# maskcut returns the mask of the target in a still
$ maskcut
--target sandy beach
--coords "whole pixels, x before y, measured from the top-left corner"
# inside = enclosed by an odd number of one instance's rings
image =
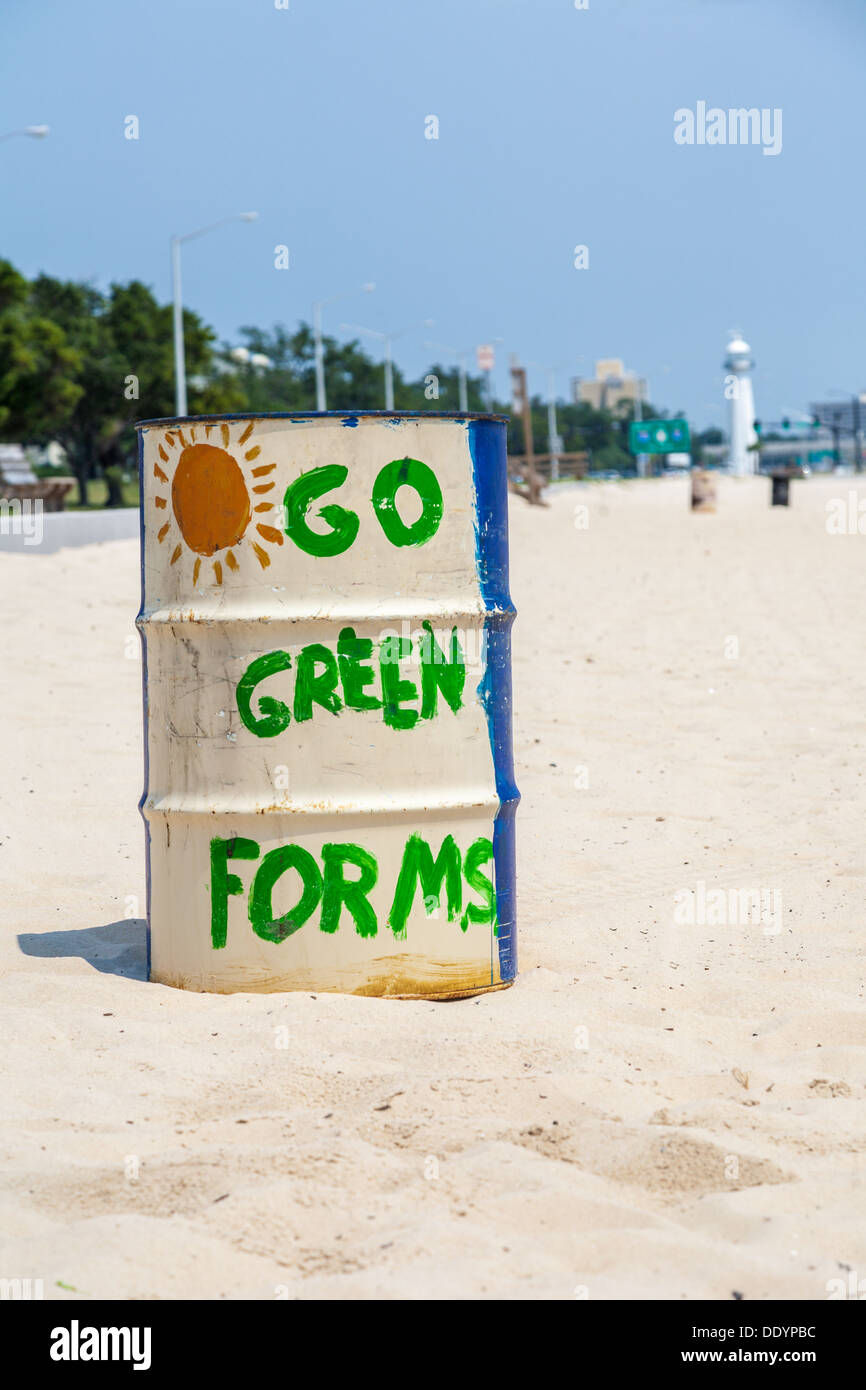
[[[123,540],[50,554],[0,554],[4,600],[2,842],[3,1103],[0,1277],[43,1279],[45,1298],[214,1299],[827,1299],[829,1281],[865,1276],[863,1099],[866,1070],[863,951],[866,652],[862,639],[865,537],[827,533],[826,503],[853,490],[855,479],[795,481],[790,509],[770,509],[768,479],[721,480],[716,515],[690,515],[686,480],[562,485],[545,510],[511,501],[517,785],[519,978],[513,989],[451,1004],[326,995],[195,995],[145,981],[140,648],[134,625],[139,596],[138,544]],[[759,895],[761,920],[730,921],[731,893]]]

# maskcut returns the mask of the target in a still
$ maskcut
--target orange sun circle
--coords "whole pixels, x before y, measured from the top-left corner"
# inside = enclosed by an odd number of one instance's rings
[[[172,509],[179,528],[188,547],[197,554],[209,557],[238,543],[244,535],[251,516],[249,494],[243,472],[233,456],[223,449],[203,442],[186,447],[180,455],[171,486]]]

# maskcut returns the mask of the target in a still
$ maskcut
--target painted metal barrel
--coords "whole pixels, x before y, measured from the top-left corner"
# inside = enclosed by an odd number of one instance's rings
[[[510,630],[514,615],[508,587],[506,423],[498,416],[367,412],[146,420],[138,426],[141,487],[143,668],[149,973],[153,981],[213,992],[306,990],[433,998],[459,997],[506,986],[516,974],[514,817],[518,799],[512,760]]]

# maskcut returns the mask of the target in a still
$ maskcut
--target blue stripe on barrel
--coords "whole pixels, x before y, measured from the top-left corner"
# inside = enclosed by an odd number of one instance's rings
[[[151,970],[151,840],[150,825],[144,814],[144,805],[148,794],[149,784],[148,693],[149,695],[146,634],[143,626],[137,623],[142,648],[143,733],[144,778],[143,790],[137,806],[144,822],[145,834],[146,911],[146,972],[149,979]],[[140,525],[140,602],[138,621],[143,618],[145,606],[145,535],[144,434],[144,430],[138,430],[138,465]]]
[[[486,713],[500,808],[495,818],[493,845],[500,976],[503,982],[514,978],[517,970],[516,919],[515,813],[520,798],[514,777],[512,730],[511,630],[516,611],[509,592],[507,458],[505,423],[489,419],[470,421],[467,425],[477,501],[476,528],[476,554],[480,587],[485,609],[485,674],[478,688]]]

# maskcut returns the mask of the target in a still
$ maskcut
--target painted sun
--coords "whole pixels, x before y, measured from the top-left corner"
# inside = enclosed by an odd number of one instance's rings
[[[283,545],[284,536],[267,518],[277,507],[267,496],[274,490],[276,463],[257,464],[262,448],[251,441],[253,422],[237,425],[238,436],[232,441],[232,427],[226,422],[166,430],[158,447],[159,462],[154,462],[154,478],[165,488],[154,496],[156,510],[170,513],[158,532],[158,542],[172,545],[170,564],[177,564],[185,549],[195,556],[192,579],[194,586],[198,583],[203,560],[210,561],[216,585],[223,584],[224,567],[237,572],[244,547],[250,548],[263,569],[271,564],[265,545]]]

